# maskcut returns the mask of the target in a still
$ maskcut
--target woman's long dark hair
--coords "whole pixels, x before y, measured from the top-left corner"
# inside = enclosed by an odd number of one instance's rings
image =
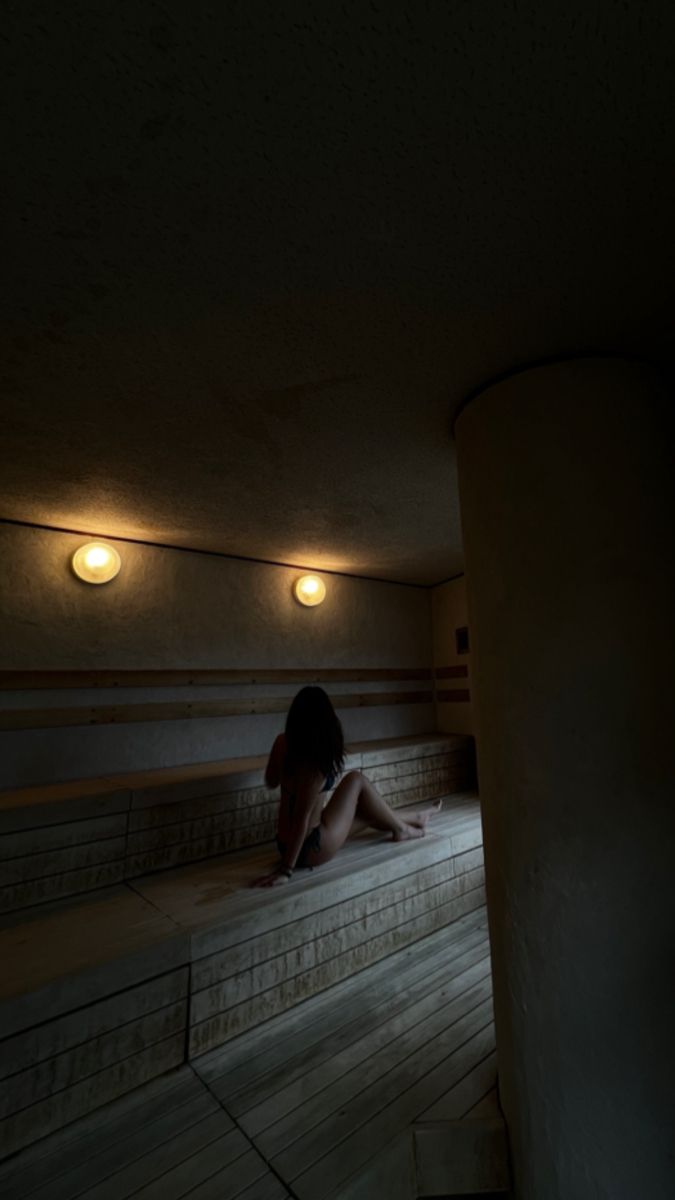
[[[306,686],[299,691],[291,703],[285,726],[287,766],[291,770],[304,765],[317,769],[328,778],[337,776],[343,769],[345,756],[343,730],[329,697],[320,686]]]

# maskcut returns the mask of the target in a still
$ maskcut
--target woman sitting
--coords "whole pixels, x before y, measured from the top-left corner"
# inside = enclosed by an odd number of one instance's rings
[[[275,739],[264,776],[269,788],[281,787],[277,840],[282,862],[276,870],[254,881],[253,886],[275,886],[289,882],[296,867],[316,867],[330,860],[350,836],[368,827],[391,832],[394,841],[399,842],[423,836],[430,815],[441,808],[440,801],[425,810],[393,810],[367,779],[357,770],[350,771],[334,786],[343,769],[345,756],[342,727],[329,698],[321,687],[304,687],[295,697],[289,710],[284,733]],[[333,795],[326,804],[323,794],[334,788]]]

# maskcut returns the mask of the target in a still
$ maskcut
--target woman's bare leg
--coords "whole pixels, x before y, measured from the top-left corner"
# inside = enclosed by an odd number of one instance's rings
[[[318,865],[333,857],[350,835],[368,827],[390,832],[395,842],[423,836],[425,826],[432,809],[425,816],[421,810],[404,816],[392,809],[370,782],[359,771],[353,771],[344,776],[323,812],[321,826],[321,850],[310,858],[313,865]]]

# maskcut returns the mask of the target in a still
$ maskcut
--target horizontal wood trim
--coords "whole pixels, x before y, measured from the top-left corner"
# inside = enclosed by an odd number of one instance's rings
[[[218,686],[230,684],[286,683],[359,682],[431,680],[433,671],[429,668],[346,668],[304,669],[291,668],[269,669],[260,668],[228,669],[214,669],[156,670],[0,670],[0,690],[25,690],[79,688],[142,688],[172,686]]]
[[[457,689],[445,689],[437,691],[436,697],[438,702],[459,703],[470,702],[470,691],[468,688],[464,689]]]
[[[436,679],[464,678],[468,677],[468,668],[467,664],[457,664],[452,666],[439,667],[435,669],[435,675]]]
[[[230,700],[111,705],[65,708],[17,709],[0,712],[0,729],[11,730],[118,724],[266,714],[285,712],[288,707],[288,697],[281,696]],[[331,696],[337,709],[432,703],[434,698],[432,691],[417,690],[413,691],[347,694]]]

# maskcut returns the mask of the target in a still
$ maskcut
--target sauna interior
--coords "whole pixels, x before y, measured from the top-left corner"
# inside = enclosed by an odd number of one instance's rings
[[[674,8],[664,0],[515,3],[182,3],[166,0],[119,4],[33,0],[9,4],[3,23],[4,112],[2,390],[0,441],[0,1181],[2,1200],[421,1200],[499,1196],[519,1200],[673,1200],[673,1081],[673,614],[675,607],[673,414]],[[325,689],[345,730],[345,774],[322,793],[327,813],[347,779],[386,800],[387,827],[361,829],[326,863],[279,876],[275,840],[281,793],[264,771],[294,695],[306,685]],[[418,827],[432,807],[424,835],[393,841],[391,830]]]

